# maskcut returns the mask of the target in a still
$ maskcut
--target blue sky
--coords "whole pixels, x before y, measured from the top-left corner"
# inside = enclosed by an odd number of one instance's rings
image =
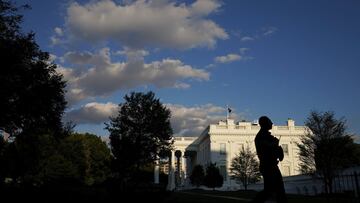
[[[76,130],[83,132],[91,132],[100,135],[107,135],[103,123],[116,114],[116,105],[123,101],[123,96],[132,91],[153,91],[173,112],[172,122],[175,133],[181,135],[198,135],[205,126],[226,117],[226,104],[233,109],[233,117],[237,120],[254,120],[263,115],[268,115],[276,125],[283,125],[288,118],[294,119],[297,125],[302,125],[311,110],[326,111],[334,111],[338,118],[346,117],[349,132],[360,135],[360,82],[359,78],[360,74],[360,2],[355,0],[337,1],[333,0],[303,1],[260,1],[256,0],[226,1],[209,0],[191,1],[109,1],[46,1],[36,0],[30,1],[20,0],[18,4],[29,3],[33,9],[24,12],[25,18],[22,26],[26,31],[33,30],[36,34],[36,40],[42,49],[52,54],[55,63],[59,65],[58,70],[68,82],[67,91],[68,107],[65,119],[77,122]]]

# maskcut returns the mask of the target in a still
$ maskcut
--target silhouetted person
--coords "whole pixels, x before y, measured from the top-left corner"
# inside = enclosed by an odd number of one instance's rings
[[[271,197],[275,197],[278,203],[287,202],[284,186],[281,173],[278,167],[278,162],[283,160],[284,155],[281,146],[279,146],[279,139],[275,138],[269,131],[272,127],[273,123],[268,117],[264,116],[259,118],[259,123],[261,128],[256,136],[255,140],[255,144],[258,157],[260,161],[260,171],[263,177],[264,185],[264,189],[262,192],[258,193],[253,202],[264,202]]]

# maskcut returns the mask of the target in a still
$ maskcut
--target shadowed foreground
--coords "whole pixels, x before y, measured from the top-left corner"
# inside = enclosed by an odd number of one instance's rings
[[[234,203],[249,202],[257,193],[253,191],[214,191],[194,190],[170,192],[162,190],[130,192],[120,192],[117,190],[100,187],[59,188],[52,187],[50,188],[23,188],[7,187],[1,189],[0,193],[2,201],[21,202],[49,202],[82,201],[101,202],[106,201],[129,202],[145,201],[148,202],[167,202],[178,203],[182,202],[187,203],[193,202],[200,203],[217,203],[221,200],[221,203]],[[346,203],[354,203],[360,201],[353,197],[342,194],[328,198],[319,196],[315,197],[309,196],[291,195],[287,195],[289,203],[298,203],[302,202],[311,203],[333,203],[337,202]]]
[[[234,202],[232,203],[248,202],[255,197],[256,193],[255,191],[210,191],[194,190],[189,191],[182,191],[171,193],[170,196],[165,199],[165,202],[203,202],[210,203],[214,202],[219,203],[217,202],[221,201],[221,203]],[[317,197],[312,196],[292,195],[287,194],[288,202],[291,203],[300,203],[304,202],[309,203],[335,203],[339,202],[344,203],[353,203],[360,201],[354,197],[344,194],[336,194],[329,198],[322,196],[315,196]]]

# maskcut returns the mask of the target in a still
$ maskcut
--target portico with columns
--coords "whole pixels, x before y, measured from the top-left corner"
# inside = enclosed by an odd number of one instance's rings
[[[174,190],[175,188],[184,187],[190,184],[189,179],[189,175],[190,175],[194,160],[194,156],[196,153],[197,148],[195,147],[194,143],[198,137],[174,137],[174,143],[177,143],[171,151],[168,162],[169,166],[168,183],[167,190]]]

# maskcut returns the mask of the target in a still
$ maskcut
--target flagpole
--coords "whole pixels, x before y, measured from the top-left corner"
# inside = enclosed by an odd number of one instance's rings
[[[226,120],[230,119],[229,118],[229,110],[227,109],[229,109],[228,105],[225,106],[227,107],[226,110],[227,113]]]

